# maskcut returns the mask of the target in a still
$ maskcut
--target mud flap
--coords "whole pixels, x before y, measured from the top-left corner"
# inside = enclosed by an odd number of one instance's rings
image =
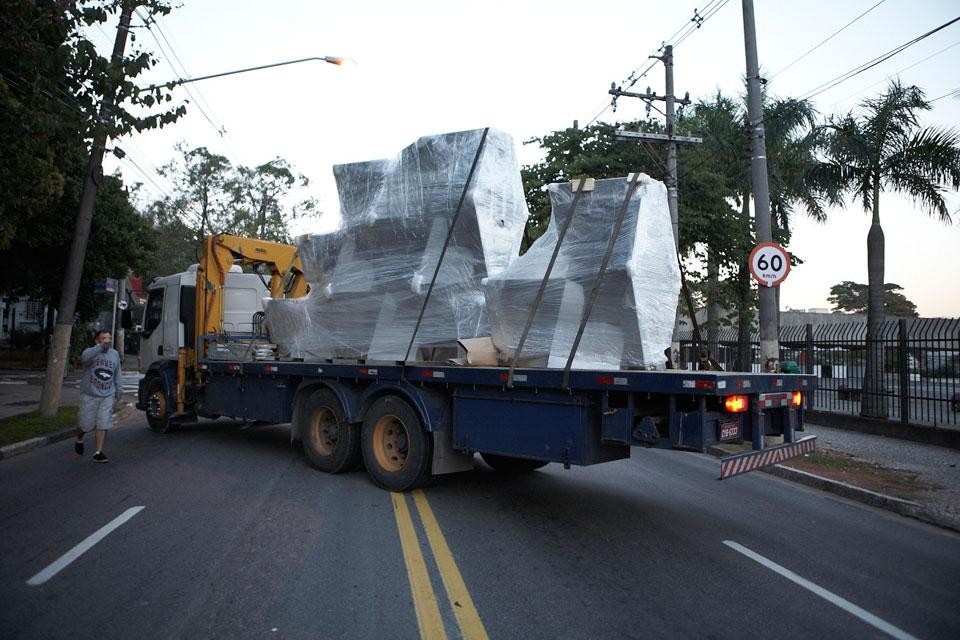
[[[816,436],[810,436],[795,442],[782,444],[760,450],[731,455],[720,459],[720,480],[782,462],[815,451]]]

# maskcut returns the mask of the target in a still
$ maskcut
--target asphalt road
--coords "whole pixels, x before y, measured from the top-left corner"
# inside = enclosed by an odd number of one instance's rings
[[[477,462],[476,471],[445,478],[423,491],[401,496],[375,489],[362,472],[333,476],[315,472],[290,444],[284,427],[241,430],[218,421],[162,436],[150,433],[139,415],[109,437],[110,465],[76,457],[68,440],[0,462],[0,638],[358,638],[479,637],[504,638],[805,638],[960,637],[960,535],[755,472],[719,483],[717,460],[696,454],[638,449],[631,460],[565,471],[557,464],[520,477],[501,476]],[[68,563],[63,557],[87,539],[89,548]]]

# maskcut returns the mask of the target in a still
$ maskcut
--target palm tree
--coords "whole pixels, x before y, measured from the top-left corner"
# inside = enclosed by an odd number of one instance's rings
[[[720,245],[739,245],[727,256],[731,261],[731,270],[735,275],[735,293],[738,316],[738,340],[737,369],[750,370],[752,355],[750,348],[750,332],[753,319],[754,295],[746,261],[749,253],[756,241],[752,234],[750,202],[753,193],[750,161],[746,106],[718,93],[712,100],[698,103],[687,125],[704,139],[704,143],[691,151],[710,159],[709,164],[724,175],[730,199],[738,205],[740,234],[735,243],[729,237],[718,246],[710,246],[711,258]],[[832,184],[819,178],[817,154],[821,139],[816,123],[816,112],[809,101],[793,99],[769,99],[764,96],[764,119],[769,181],[770,207],[775,240],[786,244],[790,236],[790,216],[798,209],[821,222],[825,220],[825,205],[838,202],[838,193],[828,187]]]
[[[827,127],[829,135],[827,149],[833,180],[873,215],[867,239],[868,263],[867,348],[861,416],[887,418],[888,410],[884,395],[884,368],[883,347],[878,336],[884,319],[884,236],[880,221],[880,192],[887,191],[909,195],[927,212],[949,224],[951,218],[943,197],[945,187],[960,188],[960,135],[953,129],[919,128],[918,113],[932,108],[921,89],[914,86],[905,87],[895,80],[880,97],[863,101],[861,115],[848,114],[831,120]]]

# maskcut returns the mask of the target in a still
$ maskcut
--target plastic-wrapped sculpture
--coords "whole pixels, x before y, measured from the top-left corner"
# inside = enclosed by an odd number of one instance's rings
[[[588,306],[589,310],[573,363],[576,368],[645,368],[662,364],[662,351],[670,342],[679,287],[679,277],[664,185],[643,176],[631,183],[623,179],[600,180],[577,197],[569,183],[549,185],[553,211],[548,231],[518,258],[527,212],[511,137],[495,130],[475,130],[421,138],[392,159],[335,166],[343,225],[332,233],[300,236],[296,241],[311,290],[307,298],[267,301],[266,323],[283,356],[308,359],[341,358],[394,361],[432,359],[429,347],[470,338],[491,336],[502,364],[512,361],[565,222],[570,222],[529,328],[518,363],[526,366],[564,367]],[[598,274],[614,229],[619,228],[597,288]]]
[[[407,359],[410,344],[409,360],[418,359],[417,347],[488,335],[490,330],[480,281],[503,270],[517,253],[528,214],[511,137],[491,128],[423,137],[391,159],[334,166],[342,217],[342,227],[333,233],[300,236],[296,241],[311,291],[304,299],[268,301],[265,318],[273,338],[291,358],[358,358],[393,361]],[[424,304],[431,281],[434,285],[425,308]]]
[[[575,194],[571,183],[549,185],[552,211],[548,229],[529,249],[506,269],[485,279],[484,290],[491,322],[492,338],[505,362],[513,358],[565,222],[569,223],[518,360],[519,365],[564,368],[593,290],[619,214],[623,219],[576,351],[573,367],[606,369],[662,367],[664,348],[670,344],[680,285],[673,235],[664,185],[641,174],[631,194],[628,179],[597,180],[592,191],[585,187],[572,213]]]

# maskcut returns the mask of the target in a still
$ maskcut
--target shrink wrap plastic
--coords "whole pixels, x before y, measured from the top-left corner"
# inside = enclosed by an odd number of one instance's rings
[[[664,184],[644,176],[631,198],[605,274],[573,363],[574,368],[664,368],[664,350],[670,346],[680,286],[680,277]],[[518,361],[521,365],[564,368],[582,317],[628,187],[626,179],[596,180],[594,191],[585,191],[581,196]],[[547,230],[524,255],[514,260],[508,268],[485,279],[483,289],[490,318],[493,341],[505,362],[513,357],[558,237],[560,227],[570,213],[573,195],[570,183],[548,185],[553,212]]]
[[[266,301],[266,325],[282,356],[298,358],[355,358],[394,361],[403,360],[483,134],[483,129],[420,138],[394,158],[334,166],[342,217],[341,228],[331,233],[300,236],[296,242],[311,291],[304,299]],[[416,337],[415,347],[489,335],[490,329],[480,285],[482,278],[501,272],[518,253],[528,212],[511,137],[493,129],[489,130]],[[410,359],[418,359],[417,348],[410,352]]]

